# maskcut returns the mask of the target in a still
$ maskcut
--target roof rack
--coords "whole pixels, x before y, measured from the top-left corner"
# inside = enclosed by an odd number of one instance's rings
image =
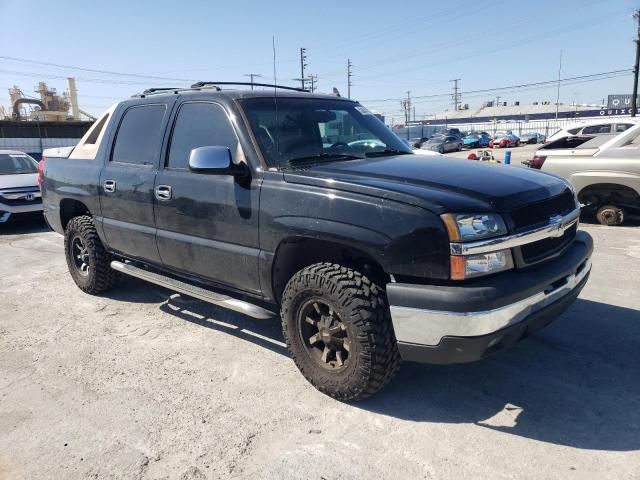
[[[300,88],[279,85],[262,83],[238,82],[222,82],[203,81],[192,84],[191,87],[193,89],[200,88],[208,86],[227,85],[250,86],[266,87],[275,88],[294,91],[305,92],[309,93],[309,90]]]
[[[218,82],[203,81],[192,84],[190,87],[156,87],[145,89],[142,93],[138,93],[132,96],[132,98],[144,98],[150,95],[156,95],[165,93],[174,92],[175,94],[196,89],[209,88],[216,89],[217,91],[221,91],[220,85],[228,85],[253,86],[275,88],[293,91],[304,92],[309,92],[309,90],[293,87],[278,85],[261,83],[239,82]]]

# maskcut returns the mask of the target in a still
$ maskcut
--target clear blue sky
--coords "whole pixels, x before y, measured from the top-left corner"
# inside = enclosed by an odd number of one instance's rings
[[[0,0],[0,55],[85,68],[193,80],[247,80],[242,74],[261,73],[267,82],[273,81],[272,36],[276,38],[278,83],[295,84],[291,79],[299,77],[299,47],[307,47],[308,72],[318,75],[319,90],[329,92],[335,86],[346,96],[346,58],[354,62],[352,96],[384,114],[400,116],[399,99],[410,89],[413,97],[450,92],[450,79],[459,78],[462,92],[557,78],[559,49],[563,49],[563,78],[633,67],[635,26],[631,14],[640,2],[629,0],[549,0],[521,2],[502,0],[440,2],[412,1],[235,1],[231,2],[142,0],[66,1]],[[76,75],[81,108],[97,114],[116,101],[149,86],[182,86],[188,82],[110,75],[0,59],[0,104],[8,106],[7,88],[15,84],[31,95],[39,79],[63,92],[66,76]],[[562,86],[561,102],[599,102],[609,93],[628,93],[631,89],[631,75],[594,82]],[[505,101],[556,100],[554,86],[543,89],[499,93]],[[416,99],[417,115],[439,112],[450,106],[450,98]],[[462,102],[474,105],[496,97],[494,93],[462,96]]]

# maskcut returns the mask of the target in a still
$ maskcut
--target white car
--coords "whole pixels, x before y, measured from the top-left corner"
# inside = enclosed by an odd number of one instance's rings
[[[619,119],[601,120],[597,120],[586,122],[580,122],[566,126],[560,129],[546,139],[545,143],[549,143],[562,138],[571,136],[582,135],[618,134],[623,132],[637,123],[637,120],[631,118]]]
[[[8,150],[0,150],[0,223],[4,223],[14,216],[42,212],[43,208],[40,189],[38,183],[38,162],[30,156],[20,151]]]

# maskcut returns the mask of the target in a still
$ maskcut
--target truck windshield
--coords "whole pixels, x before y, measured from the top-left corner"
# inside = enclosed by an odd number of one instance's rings
[[[17,153],[13,154],[0,154],[0,175],[23,174],[30,174],[37,173],[38,169],[38,166],[35,160],[26,154]]]
[[[413,153],[411,148],[392,132],[373,114],[356,102],[341,100],[310,98],[276,98],[246,98],[240,102],[263,155],[270,167],[289,167],[301,160],[336,161],[388,155]]]

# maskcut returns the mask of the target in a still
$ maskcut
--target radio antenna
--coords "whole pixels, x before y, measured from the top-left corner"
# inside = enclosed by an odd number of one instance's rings
[[[278,115],[277,92],[277,88],[274,87],[274,96],[275,118],[275,124],[276,132],[275,130],[276,142],[276,151],[278,155],[278,165],[280,168],[280,155],[279,134],[280,130],[278,120]],[[272,37],[273,63],[273,69],[274,85],[277,85],[276,55],[275,34]]]

